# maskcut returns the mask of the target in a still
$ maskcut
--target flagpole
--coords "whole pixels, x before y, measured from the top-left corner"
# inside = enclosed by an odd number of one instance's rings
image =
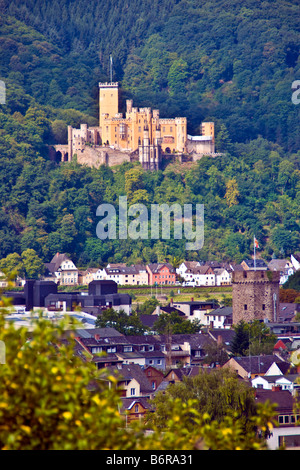
[[[254,269],[256,272],[256,247],[255,238],[255,234],[254,237],[254,241],[253,239],[254,245]]]
[[[112,55],[110,55],[110,81],[112,84],[112,72],[113,62]]]

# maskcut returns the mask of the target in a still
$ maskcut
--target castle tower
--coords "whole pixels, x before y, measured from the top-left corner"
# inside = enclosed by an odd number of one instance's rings
[[[119,95],[118,88],[118,82],[113,82],[109,83],[99,83],[99,123],[100,131],[103,133],[104,118],[112,119],[118,112],[119,101],[118,96]]]
[[[144,129],[144,135],[142,143],[138,146],[139,154],[139,160],[144,170],[159,170],[161,161],[161,149],[160,128],[158,127],[155,132],[155,136],[153,144],[151,144],[148,124],[146,122]]]
[[[266,320],[273,322],[278,320],[279,304],[279,285],[280,273],[275,271],[243,270],[245,271],[235,271],[233,274],[232,284],[233,288],[232,298],[233,302],[233,324],[236,324],[243,320],[247,323],[254,320]]]
[[[215,139],[214,130],[214,123],[212,122],[202,122],[201,125],[201,132],[202,136],[211,136],[212,138],[212,143],[214,144]]]

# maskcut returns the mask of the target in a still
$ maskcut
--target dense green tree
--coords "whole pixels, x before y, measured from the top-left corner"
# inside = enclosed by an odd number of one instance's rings
[[[183,377],[183,381],[170,385],[164,393],[159,392],[153,400],[156,411],[150,418],[150,423],[153,422],[162,429],[164,429],[169,415],[169,411],[167,407],[169,397],[173,400],[180,399],[182,403],[187,403],[191,398],[197,401],[197,409],[201,414],[206,413],[214,420],[221,422],[229,409],[236,412],[245,431],[249,431],[251,427],[251,416],[256,415],[256,409],[254,395],[253,391],[245,384],[238,380],[235,374],[227,369],[215,369],[209,372],[200,371],[198,375],[194,377]],[[193,426],[193,420],[191,416],[190,426]]]
[[[154,324],[153,328],[160,334],[187,334],[199,332],[201,327],[200,322],[196,320],[191,321],[183,318],[178,314],[179,313],[175,311],[170,313],[165,313],[161,312],[158,319]]]
[[[112,327],[121,333],[125,335],[143,335],[145,332],[145,328],[139,319],[137,314],[128,315],[123,311],[118,312],[111,308],[104,310],[101,315],[97,317],[95,324],[98,327],[103,328],[108,327]]]

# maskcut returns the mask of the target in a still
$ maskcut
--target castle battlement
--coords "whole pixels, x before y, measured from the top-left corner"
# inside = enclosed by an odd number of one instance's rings
[[[118,87],[118,82],[99,82],[99,88],[114,88]]]

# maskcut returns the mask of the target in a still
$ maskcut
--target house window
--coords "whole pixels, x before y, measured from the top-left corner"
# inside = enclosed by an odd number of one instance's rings
[[[131,396],[134,396],[136,391],[135,388],[131,388],[130,391]]]
[[[137,405],[135,405],[135,413],[138,413],[139,411],[139,406]]]

